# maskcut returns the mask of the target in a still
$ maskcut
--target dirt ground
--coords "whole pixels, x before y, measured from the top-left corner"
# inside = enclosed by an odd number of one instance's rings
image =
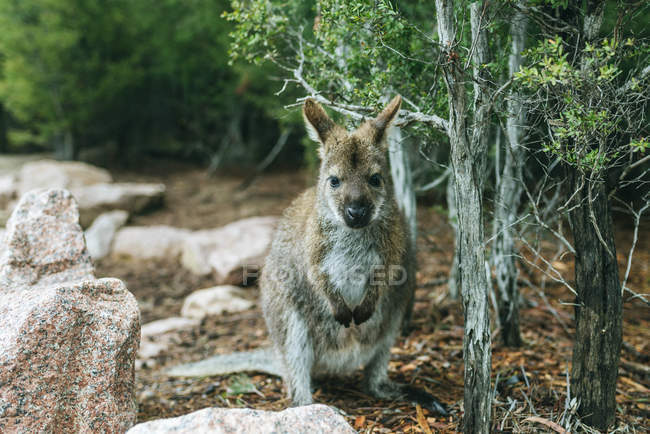
[[[412,334],[396,343],[390,365],[390,375],[395,380],[423,387],[448,406],[451,415],[444,418],[410,404],[377,400],[359,391],[360,373],[346,379],[331,379],[316,384],[315,401],[338,407],[354,428],[361,432],[453,432],[459,430],[462,417],[463,373],[462,347],[463,317],[459,302],[449,299],[444,279],[449,271],[453,242],[444,212],[438,207],[419,206],[418,261],[420,265]],[[564,287],[545,282],[540,275],[523,266],[521,276],[534,284],[520,288],[526,301],[521,311],[521,326],[525,345],[517,349],[505,348],[499,341],[499,331],[493,325],[493,383],[495,390],[493,432],[554,432],[561,417],[572,417],[567,400],[567,373],[570,368],[573,326],[572,296]],[[194,329],[177,333],[169,350],[136,371],[139,422],[158,418],[178,416],[209,406],[234,407],[280,410],[288,405],[280,379],[264,375],[242,375],[181,379],[166,376],[166,370],[181,363],[200,360],[213,355],[260,347],[269,343],[258,305],[241,313],[206,318]],[[129,225],[163,224],[192,229],[214,228],[241,218],[259,215],[278,215],[309,182],[310,175],[302,170],[265,174],[244,192],[236,189],[246,177],[246,173],[223,173],[209,178],[202,169],[168,163],[149,165],[146,171],[114,173],[117,181],[164,181],[168,189],[165,207],[130,219]],[[617,391],[617,425],[626,432],[647,432],[650,415],[650,379],[647,373],[650,362],[650,308],[641,301],[626,294],[624,306],[624,347]],[[143,323],[179,314],[184,297],[193,291],[215,284],[208,278],[198,278],[182,268],[175,258],[165,261],[147,262],[107,259],[96,264],[98,277],[111,276],[123,279],[140,304]],[[629,285],[640,292],[650,293],[650,222],[646,220],[641,229]],[[629,222],[617,223],[617,249],[622,272],[633,236]],[[565,257],[556,266],[569,272],[573,266],[571,258]],[[252,300],[257,300],[258,289],[247,288]]]

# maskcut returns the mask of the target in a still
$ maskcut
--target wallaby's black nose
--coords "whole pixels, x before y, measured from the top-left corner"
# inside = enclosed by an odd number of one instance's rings
[[[369,224],[372,212],[372,205],[367,202],[362,200],[360,201],[354,200],[356,201],[350,201],[344,205],[343,215],[346,225],[352,228],[362,228]]]
[[[352,204],[346,207],[346,213],[348,217],[352,220],[358,220],[364,218],[367,213],[367,208],[368,207],[357,204]]]

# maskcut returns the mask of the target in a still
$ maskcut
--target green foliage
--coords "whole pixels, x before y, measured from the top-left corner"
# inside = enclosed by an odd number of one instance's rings
[[[431,28],[431,7],[417,4],[401,4],[399,8],[388,1],[357,1],[325,0],[316,2],[313,9],[306,8],[305,2],[296,1],[255,0],[250,2],[232,1],[232,12],[224,15],[236,24],[229,53],[234,60],[241,58],[258,63],[269,60],[289,69],[302,65],[303,78],[327,98],[342,103],[352,103],[378,109],[391,94],[400,93],[414,103],[424,114],[446,109],[445,93],[436,91],[443,86],[437,74],[435,52],[435,40],[429,35],[422,32],[419,28]]]
[[[269,97],[269,69],[228,64],[227,50],[232,26],[220,17],[229,5],[225,0],[110,0],[0,0],[0,103],[12,117],[8,139],[13,144],[40,144],[48,148],[61,142],[61,137],[69,137],[74,143],[75,155],[89,147],[115,148],[115,157],[135,161],[143,153],[207,156],[225,147],[232,158],[258,159],[252,147],[265,154],[277,131],[277,121],[271,119],[277,108]]]
[[[235,24],[230,51],[232,61],[243,59],[260,64],[267,62],[278,65],[287,85],[280,97],[286,105],[295,103],[296,97],[312,93],[311,89],[337,104],[347,104],[368,108],[357,111],[366,114],[375,113],[397,92],[404,98],[403,108],[425,114],[438,114],[444,118],[448,116],[447,94],[440,67],[441,60],[437,33],[434,26],[435,11],[431,4],[416,2],[393,3],[388,0],[359,0],[351,2],[339,0],[321,0],[314,3],[307,3],[296,0],[262,0],[236,1],[231,2],[232,10],[224,16]],[[434,153],[443,160],[447,151],[447,136],[424,124],[415,123],[409,129],[406,140],[426,154]],[[414,157],[416,176],[428,180],[443,169]],[[318,163],[315,144],[309,141],[305,145],[307,162],[313,169]],[[496,72],[505,67],[507,59],[506,55],[494,59],[494,63],[485,66]],[[334,117],[340,122],[347,122],[347,127],[355,127],[358,120],[335,113]],[[469,26],[463,26],[461,38],[468,46],[471,39]],[[461,14],[468,14],[468,3],[457,4]],[[489,23],[489,32],[499,32],[504,29]],[[467,52],[459,49],[460,62],[466,62]],[[466,87],[471,88],[472,84],[468,79]]]
[[[643,130],[636,129],[633,114],[643,112],[645,100],[633,95],[641,91],[638,83],[631,79],[627,92],[621,90],[624,85],[622,63],[648,54],[648,47],[646,43],[637,44],[630,38],[623,41],[605,38],[593,44],[587,43],[577,55],[578,61],[572,61],[561,37],[542,41],[524,53],[530,63],[516,74],[516,80],[529,95],[529,104],[544,115],[550,132],[550,141],[543,146],[544,151],[562,159],[566,163],[584,172],[599,172],[618,164],[620,158],[630,151],[631,147],[644,148],[644,139],[621,141],[621,136],[638,136]]]
[[[257,389],[248,375],[242,373],[242,374],[233,375],[229,379],[229,384],[226,392],[226,396],[235,396],[245,394],[249,394],[253,393],[260,394],[260,393]]]

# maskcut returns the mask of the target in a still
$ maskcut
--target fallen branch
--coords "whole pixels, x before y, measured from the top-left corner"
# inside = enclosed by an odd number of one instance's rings
[[[631,362],[621,358],[620,360],[620,364],[622,368],[630,372],[636,373],[642,376],[650,376],[650,366],[644,365],[639,363]]]

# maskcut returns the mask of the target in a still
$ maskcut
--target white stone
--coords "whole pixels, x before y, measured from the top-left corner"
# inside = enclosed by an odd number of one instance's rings
[[[136,259],[162,259],[166,258],[173,259],[180,254],[185,238],[190,234],[189,230],[170,227],[168,226],[129,226],[121,229],[117,232],[113,242],[112,252],[111,255],[118,257],[130,257]]]
[[[117,210],[102,214],[96,218],[92,225],[85,232],[85,236],[88,250],[91,257],[95,260],[101,259],[110,253],[111,246],[116,232],[120,228],[125,224],[129,216],[128,212],[121,210]]]
[[[143,361],[157,357],[168,349],[171,343],[170,340],[167,339],[162,341],[158,342],[147,340],[143,340],[141,341],[138,353],[138,360]]]
[[[214,274],[218,283],[242,284],[244,280],[244,268],[255,270],[261,267],[270,247],[275,227],[278,221],[276,217],[265,216],[249,218],[237,221],[217,229],[196,231],[185,240],[182,251],[181,262],[187,269],[198,275]]]
[[[33,189],[44,188],[65,188],[70,190],[84,186],[100,183],[108,183],[112,182],[112,178],[110,174],[107,170],[81,162],[46,160],[39,160],[41,161],[29,162],[23,165],[20,171],[19,178],[19,194],[21,195]]]
[[[108,211],[117,209],[126,211],[133,215],[154,207],[162,205],[166,189],[164,184],[132,183],[99,183],[70,189],[79,203],[80,213],[80,222],[83,227],[87,227],[98,215]]]
[[[142,361],[146,361],[148,366],[152,363],[148,360],[158,356],[169,348],[172,344],[173,333],[179,331],[188,330],[200,324],[200,320],[182,317],[172,317],[154,321],[143,325],[141,331],[141,336],[140,349],[138,353],[138,358]]]
[[[156,420],[139,424],[129,430],[127,434],[161,434],[165,433],[184,434],[204,433],[243,434],[276,433],[315,434],[352,434],[356,432],[336,409],[322,404],[315,404],[306,406],[290,408],[279,412],[257,410],[245,408],[206,408],[180,417]]]
[[[36,154],[29,153],[31,154],[0,154],[0,174],[17,174],[23,166],[27,163],[35,161],[50,159],[52,158],[51,154],[40,153]]]
[[[190,318],[201,319],[208,315],[219,315],[225,312],[237,312],[249,309],[253,307],[254,303],[244,298],[245,291],[235,286],[229,285],[223,285],[199,290],[186,297],[181,310],[181,315]]]

